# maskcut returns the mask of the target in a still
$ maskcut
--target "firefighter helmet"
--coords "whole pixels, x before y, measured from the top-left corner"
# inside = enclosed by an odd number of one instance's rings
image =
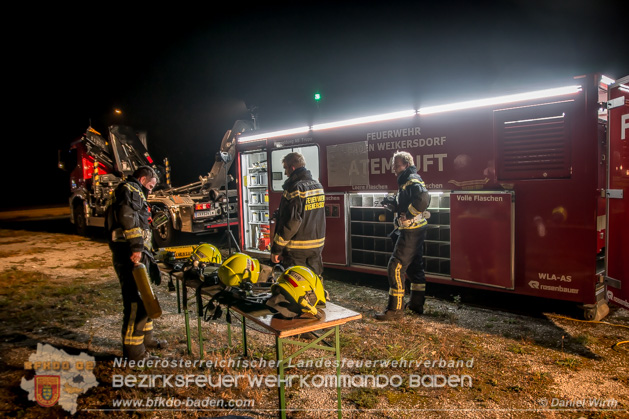
[[[232,286],[239,287],[244,282],[257,283],[260,272],[260,265],[258,260],[254,259],[247,255],[242,253],[235,253],[232,256],[225,260],[218,270],[218,275],[222,283],[226,286]]]
[[[193,249],[191,256],[192,261],[196,261],[204,263],[212,263],[217,265],[222,263],[222,257],[220,252],[217,247],[210,244],[204,243]]]
[[[277,283],[272,286],[272,297],[267,301],[267,305],[275,309],[283,316],[288,318],[297,317],[304,313],[308,313],[320,318],[316,305],[325,305],[326,301],[325,297],[325,293],[321,279],[311,269],[301,266],[293,266],[283,272],[279,278]]]

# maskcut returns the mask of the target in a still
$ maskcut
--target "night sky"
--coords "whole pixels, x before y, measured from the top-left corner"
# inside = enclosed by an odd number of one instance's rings
[[[71,141],[81,136],[91,119],[94,128],[105,131],[107,124],[123,123],[148,132],[149,150],[159,161],[166,156],[172,161],[174,185],[192,182],[209,171],[223,134],[236,120],[250,118],[249,108],[255,107],[260,130],[295,127],[317,121],[328,121],[520,91],[528,87],[541,88],[556,85],[552,82],[595,71],[616,78],[629,74],[626,8],[621,1],[506,0],[501,2],[380,2],[381,6],[342,2],[338,4],[312,3],[296,8],[262,3],[252,6],[235,2],[227,5],[157,6],[149,2],[144,10],[114,4],[34,7],[4,17],[16,23],[4,37],[5,97],[11,111],[5,114],[5,148],[2,177],[7,188],[1,203],[3,208],[66,202],[69,193],[68,174],[56,169],[58,149],[65,151]],[[324,96],[317,109],[311,97],[316,90]],[[116,121],[112,109],[121,108],[124,116]]]

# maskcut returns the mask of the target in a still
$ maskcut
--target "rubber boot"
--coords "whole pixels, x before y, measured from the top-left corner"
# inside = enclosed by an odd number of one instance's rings
[[[424,313],[425,293],[419,291],[411,290],[410,299],[405,308],[410,310],[416,314],[420,315]]]
[[[398,305],[397,304],[396,298],[390,295],[389,297],[388,305],[384,312],[374,314],[374,318],[379,321],[386,321],[395,320],[399,319],[403,317],[403,310],[399,310],[394,308]]]
[[[123,356],[129,360],[138,361],[145,358],[148,355],[143,344],[140,345],[123,345]]]
[[[153,331],[151,330],[152,331],[145,332],[144,339],[144,346],[149,349],[164,349],[168,347],[168,344],[166,340],[162,340],[156,339],[153,338]]]

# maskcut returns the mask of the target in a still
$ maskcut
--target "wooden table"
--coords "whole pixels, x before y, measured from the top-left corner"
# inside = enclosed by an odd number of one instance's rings
[[[321,319],[315,318],[282,319],[266,310],[249,312],[236,304],[228,308],[242,317],[243,356],[248,356],[247,339],[247,323],[251,323],[275,336],[277,370],[279,378],[278,392],[279,406],[282,418],[286,418],[285,379],[285,369],[296,358],[303,355],[310,350],[320,350],[332,353],[336,360],[337,406],[338,418],[342,419],[340,368],[341,363],[340,354],[340,326],[354,320],[358,320],[362,318],[361,314],[328,301],[325,307],[316,307],[322,314]],[[182,298],[186,328],[188,354],[191,354],[191,345],[187,289],[191,288],[200,291],[201,295],[211,298],[220,287],[200,288],[200,281],[183,281]],[[200,298],[196,298],[200,357],[203,358],[202,310]],[[312,332],[316,338],[308,342],[290,338]],[[302,347],[291,354],[286,354],[285,345],[294,345]],[[227,323],[228,344],[232,347],[231,330],[231,322]],[[325,341],[327,337],[335,339],[332,344]],[[178,281],[183,279],[183,275],[176,275]]]
[[[271,314],[253,315],[242,311],[235,307],[230,308],[242,316],[244,356],[247,356],[246,328],[246,322],[249,321],[275,335],[276,355],[279,384],[278,389],[279,407],[282,418],[286,418],[285,381],[285,367],[291,364],[292,360],[302,355],[309,350],[320,350],[331,352],[336,359],[337,409],[339,419],[342,417],[340,374],[340,326],[351,321],[362,319],[361,314],[328,301],[325,308],[316,307],[323,313],[322,319],[280,319]],[[319,331],[323,333],[310,342],[306,342],[290,339],[292,337],[310,332],[314,333]],[[286,344],[301,346],[298,350],[291,354],[286,354],[285,349]],[[328,344],[323,340],[334,335],[334,344]]]

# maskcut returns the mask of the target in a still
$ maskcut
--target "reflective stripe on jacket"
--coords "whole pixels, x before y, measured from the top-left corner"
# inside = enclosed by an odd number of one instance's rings
[[[417,170],[415,166],[410,166],[398,176],[398,182],[397,209],[400,216],[404,214],[406,220],[396,220],[396,224],[399,229],[412,229],[419,228],[427,224],[427,220],[423,217],[423,213],[429,205],[430,199],[428,191],[422,178],[417,174]]]
[[[325,240],[325,198],[324,191],[320,183],[312,178],[310,171],[303,168],[297,168],[283,185],[284,192],[280,201],[278,218],[276,222],[275,233],[272,249],[272,254],[281,254],[285,248],[298,250],[315,249],[323,247]]]
[[[106,217],[112,220],[112,225],[106,225],[111,241],[119,242],[128,242],[132,252],[139,252],[146,248],[151,250],[151,233],[149,223],[149,219],[150,215],[149,208],[142,186],[138,180],[133,177],[130,177],[118,186],[114,193],[114,199],[108,211],[112,211],[114,217]]]

